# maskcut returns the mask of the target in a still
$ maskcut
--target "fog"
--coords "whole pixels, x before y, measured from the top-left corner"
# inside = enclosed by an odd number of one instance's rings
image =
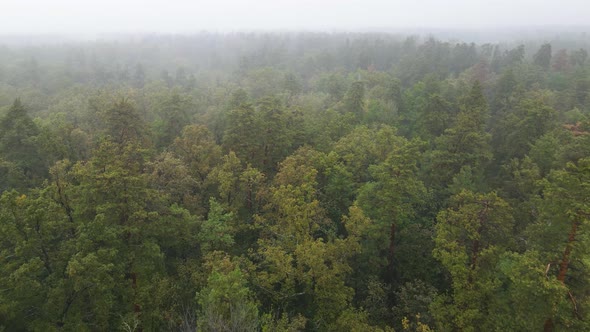
[[[463,0],[418,0],[410,1],[388,0],[265,0],[249,1],[227,0],[210,1],[188,0],[103,0],[99,1],[51,0],[1,0],[0,5],[0,35],[45,35],[54,34],[85,35],[111,33],[192,33],[206,30],[214,32],[249,31],[291,31],[295,30],[348,31],[384,31],[398,29],[479,29],[493,30],[497,28],[530,27],[574,27],[587,26],[590,15],[590,6],[586,0],[541,1],[537,0],[505,0],[485,1]]]

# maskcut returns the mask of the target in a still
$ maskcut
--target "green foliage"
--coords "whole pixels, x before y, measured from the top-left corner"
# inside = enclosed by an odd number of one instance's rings
[[[350,87],[343,99],[342,108],[344,112],[354,113],[357,118],[362,116],[366,112],[365,99],[365,83],[362,81],[355,81]]]
[[[467,191],[463,191],[451,198],[451,207],[438,213],[437,220],[434,256],[439,259],[450,275],[452,282],[452,294],[447,298],[440,296],[434,304],[432,309],[439,328],[445,330],[461,330],[474,331],[480,328],[493,329],[494,321],[485,319],[487,315],[486,308],[489,298],[493,297],[501,288],[495,277],[494,271],[502,254],[512,247],[511,239],[506,235],[511,233],[514,221],[508,204],[494,193],[486,194],[477,194]]]
[[[452,105],[442,97],[436,94],[434,95],[430,95],[424,108],[419,115],[417,121],[417,130],[423,138],[431,139],[442,135],[446,129],[450,127],[453,121],[453,117],[454,113]]]
[[[529,152],[530,147],[536,140],[556,127],[557,114],[552,108],[543,103],[541,98],[537,97],[534,99],[523,99],[515,106],[515,110],[505,116],[499,130],[495,132],[493,137],[496,157],[503,163],[508,160],[514,158],[521,158]]]
[[[262,317],[262,332],[292,332],[303,331],[306,324],[306,320],[303,316],[299,315],[295,317],[291,318],[284,314],[278,319],[274,319],[270,314],[267,314]]]
[[[162,102],[161,103],[159,112],[161,118],[160,127],[157,134],[158,136],[157,141],[159,147],[166,147],[170,145],[188,123],[189,116],[188,112],[191,106],[190,101],[178,94],[174,94]]]
[[[320,206],[315,193],[317,170],[309,165],[310,157],[314,155],[313,151],[303,149],[283,162],[270,191],[265,213],[257,218],[262,233],[258,241],[259,248],[255,257],[258,263],[257,283],[267,292],[266,296],[273,305],[287,309],[304,310],[301,313],[311,318],[310,324],[316,329],[324,329],[336,320],[341,311],[348,307],[352,298],[353,290],[344,284],[344,277],[351,272],[346,260],[361,249],[358,242],[366,220],[356,212],[343,221],[349,231],[349,237],[342,239],[333,237],[333,223],[325,217],[325,213]],[[307,304],[302,307],[296,305]]]
[[[198,326],[201,331],[253,331],[258,329],[258,310],[256,304],[253,300],[251,292],[247,286],[245,278],[239,268],[229,271],[213,271],[208,278],[206,287],[197,294],[197,300],[201,308],[198,314]]]
[[[487,117],[487,104],[480,85],[476,82],[473,86],[470,91],[463,99],[461,103],[461,109],[457,116],[454,125],[444,131],[443,135],[436,139],[436,149],[431,152],[428,156],[428,168],[431,172],[431,177],[430,184],[434,186],[439,186],[445,183],[449,183],[456,174],[465,166],[469,166],[473,169],[483,169],[492,158],[492,153],[490,145],[490,134],[485,131],[485,125]]]
[[[45,45],[41,47],[4,46],[0,52],[0,331],[260,331],[528,331],[589,330],[588,231],[590,167],[590,102],[587,52],[580,37],[565,37],[543,46],[533,40],[483,45],[371,33],[201,34],[192,36],[140,38],[131,43],[123,40]]]
[[[403,329],[408,330],[410,326],[414,329],[417,329],[421,326],[434,326],[434,321],[429,309],[430,306],[434,301],[437,295],[437,290],[433,287],[417,279],[415,282],[407,282],[395,293],[397,305],[393,309],[395,317],[396,317],[401,321],[406,320],[403,324]]]
[[[224,146],[228,149],[235,152],[239,158],[256,167],[266,172],[275,170],[279,161],[286,157],[293,147],[297,146],[302,143],[295,141],[299,123],[294,112],[285,110],[280,101],[276,98],[269,97],[260,100],[256,106],[242,104],[238,109],[229,112],[229,123],[223,138]]]
[[[38,127],[28,115],[20,99],[16,99],[6,114],[0,120],[0,157],[4,162],[5,172],[16,175],[15,178],[3,176],[0,184],[0,188],[6,189],[13,187],[28,187],[28,181],[38,182],[40,177],[45,176],[44,162],[38,148],[38,144],[36,140],[39,133]],[[21,171],[27,179],[27,182],[15,181]]]
[[[105,110],[103,114],[105,129],[105,134],[109,139],[118,144],[137,143],[145,144],[149,138],[145,124],[133,104],[128,99],[122,99],[117,101],[111,106]]]
[[[540,66],[547,70],[550,67],[552,55],[552,51],[551,44],[543,44],[534,56],[534,60],[533,60],[535,64]]]
[[[202,223],[198,239],[202,248],[200,249],[206,252],[215,250],[230,249],[234,242],[231,232],[233,231],[229,222],[233,216],[232,213],[224,213],[223,207],[211,197],[209,205],[209,211],[207,220]]]

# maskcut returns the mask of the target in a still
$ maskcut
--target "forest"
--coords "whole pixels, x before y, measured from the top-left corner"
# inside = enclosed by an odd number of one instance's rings
[[[191,35],[158,35],[48,43],[5,43],[0,46],[0,331],[250,331],[273,332],[318,331],[590,331],[590,37],[567,33],[556,38],[484,43],[385,33],[202,33]]]

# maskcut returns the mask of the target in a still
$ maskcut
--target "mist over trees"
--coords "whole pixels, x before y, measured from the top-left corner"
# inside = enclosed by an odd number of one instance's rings
[[[0,46],[0,331],[540,331],[590,331],[590,242],[587,235],[590,212],[590,39],[576,34],[549,40],[526,39],[521,42],[477,43],[381,33],[204,33],[191,36],[154,35],[115,40]]]

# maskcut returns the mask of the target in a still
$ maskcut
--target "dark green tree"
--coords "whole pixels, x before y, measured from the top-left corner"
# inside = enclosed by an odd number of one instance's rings
[[[473,170],[482,171],[492,157],[490,143],[490,136],[485,129],[488,112],[487,104],[480,85],[477,81],[460,103],[460,110],[453,126],[445,130],[443,134],[435,140],[436,149],[427,155],[428,161],[427,167],[430,171],[430,177],[431,184],[440,187],[450,183],[452,179],[463,167],[468,166]]]
[[[6,114],[0,120],[0,160],[13,165],[7,167],[15,171],[20,169],[31,184],[37,182],[43,178],[47,172],[45,168],[44,161],[38,147],[37,138],[40,132],[37,126],[29,116],[20,99],[16,99]],[[5,177],[0,188],[6,188],[10,186],[8,182],[14,182]],[[24,183],[18,186],[25,185]]]
[[[439,296],[432,308],[439,330],[460,330],[465,331],[494,330],[496,320],[488,315],[487,309],[495,295],[500,289],[495,277],[495,269],[503,252],[509,251],[511,244],[511,233],[514,222],[509,205],[494,193],[486,194],[478,194],[468,191],[462,191],[451,199],[450,207],[438,213],[437,220],[434,256],[439,259],[450,275],[452,282],[451,294]]]
[[[533,58],[534,64],[540,66],[546,70],[550,68],[552,55],[552,51],[551,44],[547,43],[542,45]]]
[[[125,98],[122,98],[111,105],[110,107],[103,111],[102,116],[105,128],[104,133],[108,139],[120,145],[133,144],[140,144],[144,145],[150,143],[150,137],[145,122],[131,101]]]
[[[342,101],[342,108],[344,112],[349,112],[354,114],[359,120],[366,111],[365,88],[365,82],[361,81],[356,81],[352,83],[349,89],[346,93]]]
[[[179,94],[175,93],[161,102],[158,112],[160,115],[160,128],[158,128],[158,148],[166,148],[173,142],[176,137],[180,136],[183,129],[189,122],[189,112],[192,105],[191,105],[190,101]]]

